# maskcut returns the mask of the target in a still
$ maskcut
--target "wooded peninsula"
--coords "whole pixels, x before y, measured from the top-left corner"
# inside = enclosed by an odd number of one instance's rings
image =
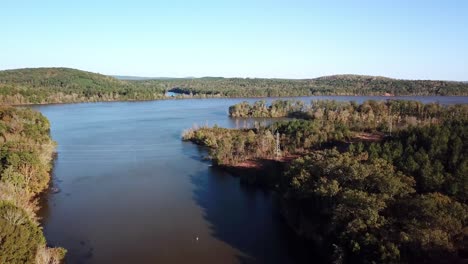
[[[241,174],[241,182],[273,189],[278,195],[284,217],[297,234],[311,241],[324,252],[331,263],[459,263],[468,256],[468,237],[467,233],[468,215],[468,105],[443,106],[435,103],[423,104],[419,102],[394,100],[382,101],[369,101],[359,104],[353,102],[315,101],[308,105],[298,101],[277,100],[268,105],[263,100],[250,104],[245,102],[229,107],[231,117],[296,117],[263,126],[259,121],[249,128],[228,129],[215,126],[187,129],[182,138],[207,147],[214,164]]]
[[[352,75],[338,75],[309,79],[273,79],[251,78],[225,78],[219,77],[144,79],[140,80],[128,79],[124,80],[105,75],[67,68],[29,68],[21,69],[0,71],[0,104],[42,104],[110,101],[126,101],[166,99],[165,93],[169,91],[176,93],[179,98],[193,97],[197,98],[216,97],[265,97],[288,96],[339,95],[438,95],[453,96],[468,95],[468,83],[448,81],[414,80],[403,80],[372,76]]]

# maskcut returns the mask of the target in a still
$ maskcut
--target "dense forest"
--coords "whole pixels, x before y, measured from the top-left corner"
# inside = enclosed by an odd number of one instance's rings
[[[301,118],[280,121],[264,126],[257,124],[250,128],[232,129],[203,127],[186,130],[182,138],[209,147],[214,164],[241,168],[253,164],[260,164],[258,174],[262,174],[262,162],[272,160],[282,163],[283,172],[280,177],[272,177],[268,186],[276,191],[281,199],[282,210],[286,220],[296,233],[314,242],[332,256],[330,261],[340,263],[456,263],[468,258],[468,236],[467,232],[468,216],[468,134],[468,107],[464,105],[445,106],[408,101],[366,102],[359,104],[350,102],[316,101],[308,105],[279,101],[265,107],[262,101],[249,106],[261,106],[262,113],[269,113],[275,107],[284,106],[285,110],[274,111],[288,114],[289,109]]]
[[[258,101],[251,104],[247,102],[242,102],[229,107],[229,117],[253,118],[286,117],[320,121],[321,124],[330,123],[336,123],[345,125],[350,128],[356,130],[391,132],[396,129],[410,125],[438,123],[442,120],[448,120],[460,115],[463,116],[468,113],[468,106],[462,105],[443,106],[437,103],[432,103],[424,104],[418,101],[394,100],[381,101],[369,100],[359,105],[354,102],[340,102],[333,100],[315,100],[310,103],[305,105],[303,101],[293,100],[275,100],[268,106],[265,101]]]
[[[150,83],[142,81],[126,81],[99,74],[66,68],[36,68],[32,69],[24,69],[0,71],[0,103],[5,104],[38,104],[61,103],[112,101],[151,100],[164,98],[165,87],[160,86],[163,84]]]
[[[179,93],[178,97],[251,97],[286,96],[337,95],[468,95],[468,84],[461,82],[418,80],[400,80],[381,77],[354,75],[338,75],[311,79],[293,80],[289,79],[233,78],[208,77],[202,78],[127,79],[122,80],[109,76],[67,68],[31,68],[27,69],[8,70],[0,71],[0,104],[39,104],[85,102],[148,100],[164,99],[167,91]]]
[[[46,242],[36,214],[38,209],[38,195],[46,190],[49,186],[52,155],[56,145],[49,136],[49,121],[39,113],[29,109],[16,108],[0,106],[0,263],[34,263],[47,264],[60,263],[64,256],[65,250],[61,248],[50,248],[46,246]]]
[[[163,83],[170,83],[172,87],[176,87],[173,91],[186,94],[216,96],[235,97],[264,97],[299,96],[328,95],[468,95],[468,84],[461,82],[418,80],[402,80],[380,77],[356,75],[334,75],[320,78],[295,80],[287,79],[237,78],[210,78],[190,79],[168,80]],[[159,83],[162,81],[148,81]]]

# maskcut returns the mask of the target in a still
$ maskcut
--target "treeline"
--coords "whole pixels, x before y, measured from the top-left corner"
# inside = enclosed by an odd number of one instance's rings
[[[468,121],[468,105],[454,105],[444,106],[436,103],[424,104],[414,101],[395,100],[383,101],[366,101],[361,104],[350,102],[340,102],[328,100],[320,101],[313,101],[310,105],[306,105],[299,101],[289,101],[277,100],[268,107],[263,100],[252,104],[242,103],[229,107],[230,116],[267,117],[275,117],[269,113],[281,113],[278,117],[290,113],[302,119],[274,122],[267,126],[256,124],[254,128],[248,129],[229,129],[217,127],[207,127],[193,128],[185,131],[183,138],[210,147],[211,155],[215,163],[225,165],[233,165],[251,159],[271,159],[276,155],[276,135],[278,132],[278,139],[282,154],[286,156],[300,154],[326,145],[365,140],[377,140],[393,134],[403,129],[418,126],[439,125],[445,122],[456,120]],[[244,110],[249,115],[238,114]]]
[[[152,100],[164,98],[165,88],[158,84],[150,83],[143,81],[126,81],[103,75],[78,70],[63,68],[36,68],[34,69],[24,69],[0,71],[0,104],[40,104],[86,102],[113,101]]]
[[[295,113],[300,112],[304,110],[304,102],[299,100],[276,100],[271,103],[271,105],[267,106],[266,101],[261,100],[250,104],[247,102],[242,102],[229,107],[229,117],[239,117],[243,118],[250,117],[285,117],[293,115]]]
[[[399,170],[406,174],[414,176],[417,184],[415,187],[418,192],[439,192],[452,197],[464,203],[468,202],[468,161],[467,154],[468,148],[467,119],[458,118],[452,121],[447,121],[439,125],[432,125],[425,127],[412,127],[398,132],[393,137],[389,137],[379,143],[361,144],[363,143],[352,144],[349,149],[351,152],[359,154],[364,152],[368,153],[370,159],[382,158],[392,164]]]
[[[203,127],[190,129],[184,132],[183,138],[210,147],[211,155],[215,163],[222,165],[232,165],[253,158],[273,158],[276,146],[275,142],[277,133],[283,155],[295,155],[330,143],[358,141],[363,139],[378,140],[406,128],[439,124],[455,120],[468,121],[468,105],[452,105],[444,106],[436,103],[424,104],[414,101],[397,100],[381,101],[366,101],[361,104],[353,102],[339,102],[330,100],[314,101],[308,106],[299,101],[293,101],[277,100],[267,107],[263,100],[252,104],[242,103],[229,107],[230,116],[267,117],[276,117],[270,113],[281,113],[277,116],[284,116],[288,113],[301,118],[292,120],[275,122],[267,126],[256,124],[254,128],[248,129],[230,129],[215,127]],[[240,113],[249,113],[246,116]]]
[[[39,113],[29,109],[25,109],[0,106],[0,263],[41,263],[45,264],[60,263],[65,254],[65,250],[61,248],[48,248],[36,214],[38,209],[38,195],[47,189],[50,180],[51,160],[55,145],[49,136],[49,121]]]
[[[339,95],[468,95],[468,84],[463,82],[399,80],[380,77],[353,75],[342,75],[300,80],[276,79],[210,78],[200,78],[121,80],[109,76],[67,68],[32,68],[0,71],[0,104],[40,104],[108,101],[154,100],[165,98],[165,92],[169,91],[180,93],[179,97],[263,97],[288,96]]]
[[[467,139],[468,122],[462,121],[407,129],[381,142],[352,145],[348,151],[340,152],[335,149],[329,149],[312,152],[292,162],[280,186],[286,209],[287,218],[297,230],[305,236],[320,241],[329,246],[335,260],[342,260],[353,263],[398,263],[402,262],[419,263],[456,263],[468,257],[466,227],[468,223],[468,207],[466,202],[468,175],[467,171],[468,157]],[[288,211],[288,207],[295,209]]]
[[[467,194],[468,190],[468,122],[466,105],[444,106],[436,104],[423,105],[417,102],[392,101],[388,102],[340,103],[329,101],[323,101],[304,107],[302,117],[308,118],[276,122],[268,126],[256,126],[250,129],[200,128],[188,130],[183,138],[210,147],[210,154],[215,164],[236,166],[250,160],[274,159],[279,160],[289,156],[293,161],[284,160],[288,164],[282,176],[272,178],[276,190],[281,198],[282,210],[286,220],[297,233],[315,242],[329,252],[330,261],[341,263],[453,263],[468,259],[468,238],[466,231],[468,220]],[[393,130],[377,125],[387,120],[390,115],[393,119]]]
[[[446,106],[436,103],[424,104],[418,101],[398,100],[377,101],[373,100],[364,101],[361,105],[354,102],[340,102],[332,100],[314,100],[308,105],[302,101],[294,100],[275,100],[268,106],[265,101],[258,101],[251,104],[247,102],[242,102],[229,107],[229,115],[232,117],[248,118],[253,117],[294,117],[309,120],[316,120],[323,124],[328,123],[340,123],[354,130],[379,131],[388,132],[410,126],[439,123],[442,120],[449,120],[455,118],[468,119],[468,105],[452,105]]]
[[[295,80],[287,79],[235,78],[203,78],[195,79],[155,80],[149,82],[158,83],[171,84],[167,87],[175,87],[172,91],[186,94],[229,97],[274,97],[297,96],[332,95],[468,95],[468,84],[461,82],[418,80],[402,80],[380,77],[356,75],[337,75],[310,79]]]

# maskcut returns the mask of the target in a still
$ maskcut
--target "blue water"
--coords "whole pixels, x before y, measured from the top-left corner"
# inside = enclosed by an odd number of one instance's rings
[[[56,194],[49,194],[42,212],[44,230],[48,243],[68,249],[67,263],[309,263],[317,261],[311,248],[295,240],[277,212],[272,193],[242,187],[237,178],[211,167],[209,163],[201,158],[207,153],[195,145],[180,140],[182,131],[195,125],[219,125],[225,127],[242,126],[244,121],[237,121],[227,117],[228,106],[245,100],[251,102],[257,99],[187,99],[137,102],[93,103],[39,106],[33,108],[42,112],[51,122],[51,135],[58,144],[53,173],[53,184],[61,190]],[[439,102],[445,104],[468,103],[468,97],[403,97],[424,102]],[[389,97],[364,97],[325,96],[321,97],[301,97],[305,102],[315,99],[353,100],[359,102],[369,99],[385,100]]]

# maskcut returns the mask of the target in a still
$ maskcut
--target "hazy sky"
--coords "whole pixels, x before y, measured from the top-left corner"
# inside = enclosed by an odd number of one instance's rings
[[[104,1],[92,0],[63,1],[43,1],[0,0],[0,69],[59,66],[76,68],[106,74],[148,76],[217,76],[306,78],[324,75],[351,73],[414,79],[468,80],[468,1],[439,0],[347,1],[297,1],[293,0],[275,1],[236,0],[160,1]]]

